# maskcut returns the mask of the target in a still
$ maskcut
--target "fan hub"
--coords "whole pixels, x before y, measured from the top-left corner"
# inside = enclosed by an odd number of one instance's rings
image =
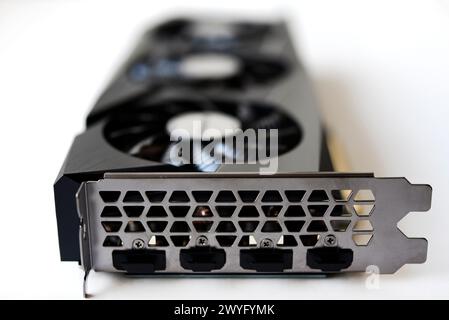
[[[170,135],[176,131],[176,134],[181,136],[182,138],[194,140],[207,140],[221,138],[232,135],[234,135],[236,130],[241,128],[241,122],[236,118],[230,115],[221,112],[211,111],[207,111],[205,112],[189,112],[178,115],[169,120],[166,126],[166,129]]]

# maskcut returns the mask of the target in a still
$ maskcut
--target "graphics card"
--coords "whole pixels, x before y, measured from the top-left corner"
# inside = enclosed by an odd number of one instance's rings
[[[61,261],[79,261],[86,271],[92,270],[141,275],[187,274],[264,275],[319,274],[363,270],[374,265],[381,273],[392,273],[407,263],[422,263],[426,260],[427,240],[407,238],[396,225],[410,211],[426,211],[430,208],[431,188],[427,185],[413,185],[403,178],[377,178],[371,173],[335,173],[327,142],[309,80],[296,54],[284,23],[238,22],[222,22],[175,18],[148,31],[88,115],[84,132],[76,137],[54,186]]]

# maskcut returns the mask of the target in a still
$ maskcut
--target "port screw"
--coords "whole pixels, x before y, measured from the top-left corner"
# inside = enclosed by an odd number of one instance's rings
[[[260,246],[263,248],[272,248],[274,245],[273,241],[270,239],[266,238],[261,241]]]
[[[197,238],[196,242],[197,246],[207,246],[209,243],[208,238],[204,236],[201,236]]]
[[[324,238],[324,242],[325,246],[330,246],[328,247],[336,246],[337,244],[337,240],[335,236],[333,235],[328,235]]]
[[[143,249],[145,245],[145,242],[141,239],[135,239],[132,244],[132,247],[135,249]]]

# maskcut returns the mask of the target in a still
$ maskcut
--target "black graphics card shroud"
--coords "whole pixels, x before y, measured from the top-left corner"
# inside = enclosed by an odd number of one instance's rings
[[[216,22],[188,19],[174,19],[148,31],[88,115],[84,132],[76,137],[54,186],[61,260],[81,262],[85,269],[136,274],[171,273],[278,274],[362,271],[369,265],[379,266],[381,272],[393,272],[406,263],[418,263],[426,260],[427,240],[406,238],[396,227],[397,222],[410,211],[427,211],[430,207],[431,188],[425,185],[412,185],[402,178],[376,178],[371,174],[354,174],[334,173],[312,88],[302,65],[298,60],[284,23]],[[178,165],[167,156],[175,147],[170,139],[170,128],[174,121],[187,121],[185,115],[196,117],[218,116],[235,123],[242,129],[279,129],[278,168],[276,175],[260,176],[260,164],[201,164]]]

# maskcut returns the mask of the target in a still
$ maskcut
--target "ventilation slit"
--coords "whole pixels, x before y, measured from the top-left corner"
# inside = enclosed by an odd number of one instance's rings
[[[212,194],[212,191],[192,191],[192,194],[194,198],[197,202],[208,202]]]
[[[217,241],[220,245],[220,246],[224,247],[228,247],[232,246],[235,241],[236,237],[237,236],[227,235],[219,235],[221,236],[216,236]]]
[[[327,205],[311,205],[307,207],[312,217],[322,217],[324,216],[326,211],[328,207]]]
[[[151,206],[147,214],[147,217],[167,217],[167,214],[165,210],[162,206]]]
[[[189,206],[170,206],[169,208],[173,216],[177,218],[184,217],[186,216],[190,208]]]
[[[312,235],[302,235],[301,234],[300,239],[303,245],[307,247],[314,246],[316,245],[320,237],[320,235],[316,234]]]
[[[104,202],[106,203],[117,202],[120,196],[120,191],[100,191],[99,194],[103,201]]]
[[[282,198],[279,192],[275,190],[270,190],[266,191],[262,199],[262,202],[282,202]]]
[[[289,202],[301,202],[304,196],[305,192],[304,190],[288,190],[284,192]]]
[[[149,201],[153,203],[158,203],[162,202],[167,192],[165,191],[146,191],[145,193]]]
[[[123,244],[121,238],[117,236],[107,236],[104,241],[103,244],[104,247],[121,247]]]
[[[216,232],[219,233],[231,233],[236,232],[236,229],[234,225],[231,221],[221,221],[218,225],[216,229]]]
[[[184,191],[173,191],[173,192],[169,200],[169,202],[174,203],[186,203],[190,201],[190,200],[186,192]]]
[[[259,223],[258,221],[239,221],[240,228],[241,228],[243,232],[254,232],[256,229]]]
[[[256,207],[252,206],[243,206],[240,211],[238,216],[241,217],[258,217],[259,215],[259,213]]]
[[[117,232],[119,231],[122,224],[122,222],[118,221],[102,221],[101,223],[103,227],[106,232]]]
[[[125,231],[127,233],[131,233],[144,232],[145,230],[145,229],[141,222],[137,221],[129,221],[126,226]]]
[[[229,202],[236,202],[236,199],[232,191],[226,190],[222,191],[220,191],[216,199],[216,202],[224,203]]]
[[[262,228],[262,230],[261,231],[265,233],[277,233],[282,231],[282,229],[280,225],[277,221],[267,221]]]
[[[144,207],[142,206],[124,206],[123,208],[125,212],[128,217],[139,217],[142,213],[144,209]]]
[[[324,221],[322,220],[312,220],[309,225],[307,229],[308,232],[325,232],[328,230]]]
[[[305,217],[306,215],[302,206],[298,205],[293,205],[288,207],[284,215],[286,217]]]
[[[294,247],[298,245],[298,244],[294,236],[290,235],[282,235],[277,243],[277,246],[282,247]]]
[[[335,201],[342,202],[348,201],[352,193],[352,190],[344,189],[342,190],[333,190],[332,189],[331,194]]]
[[[309,202],[325,202],[329,201],[329,199],[325,190],[313,190],[308,199]]]
[[[218,213],[219,216],[222,217],[228,218],[232,216],[236,208],[235,206],[216,206],[215,208]]]
[[[211,229],[213,222],[211,221],[193,221],[193,225],[197,232],[204,233],[202,232],[207,232]]]
[[[238,191],[238,193],[242,201],[247,203],[250,202],[254,202],[256,199],[259,193],[259,191],[247,190],[243,190],[245,191]]]
[[[345,232],[347,229],[351,221],[352,220],[331,220],[330,223],[333,230],[337,232]]]
[[[298,221],[288,220],[284,222],[286,227],[289,232],[300,232],[305,223],[305,221],[297,220]]]
[[[247,236],[242,236],[241,240],[239,242],[238,246],[241,247],[255,247],[257,244],[255,238],[251,235],[245,235]]]
[[[181,235],[183,236],[171,236],[170,238],[173,243],[175,247],[186,247],[188,244],[190,240],[190,236],[186,235]]]
[[[208,217],[212,217],[213,215],[212,211],[211,211],[210,207],[206,206],[197,206],[194,211],[192,216],[195,217],[202,217],[200,218]]]
[[[166,247],[170,245],[164,236],[156,235],[154,236],[152,236],[149,241],[148,244],[149,247]]]
[[[164,231],[168,223],[167,221],[148,221],[147,224],[151,231],[156,233]]]
[[[144,200],[142,196],[139,191],[128,191],[125,195],[123,202],[143,202]]]
[[[175,221],[172,226],[169,232],[178,233],[190,232],[190,229],[188,225],[185,221]]]
[[[118,207],[112,206],[105,206],[103,209],[102,214],[101,212],[101,217],[121,217],[122,215]]]
[[[277,217],[282,209],[282,206],[262,206],[262,209],[265,214],[266,217]]]

